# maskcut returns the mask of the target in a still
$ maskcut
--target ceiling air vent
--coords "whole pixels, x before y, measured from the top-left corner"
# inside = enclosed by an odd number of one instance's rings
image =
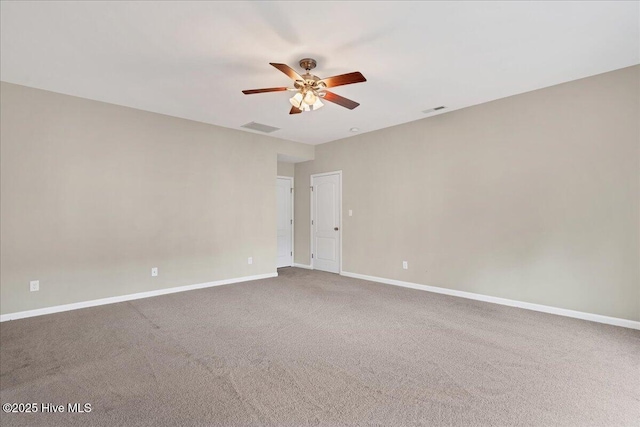
[[[445,108],[445,106],[441,106],[437,107],[421,111],[425,114],[428,114],[436,111],[441,110]]]
[[[241,127],[261,132],[266,133],[270,133],[275,131],[280,130],[280,128],[269,126],[267,125],[254,122],[250,122],[241,126]]]

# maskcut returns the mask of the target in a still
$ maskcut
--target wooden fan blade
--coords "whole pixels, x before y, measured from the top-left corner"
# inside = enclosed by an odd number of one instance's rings
[[[302,113],[302,110],[299,109],[294,106],[292,106],[292,107],[289,114],[298,114]]]
[[[263,93],[270,92],[274,92],[285,91],[289,88],[285,87],[276,87],[274,88],[255,89],[251,90],[244,90],[242,91],[245,95],[252,94]]]
[[[303,79],[297,72],[287,65],[285,64],[275,63],[271,63],[269,64],[273,66],[288,76],[293,80],[303,80]]]
[[[328,91],[324,91],[325,95],[323,99],[335,103],[351,110],[359,106],[360,104],[356,102],[338,95]]]
[[[338,86],[351,84],[355,83],[366,82],[366,78],[359,72],[354,72],[350,73],[326,78],[321,80],[321,82],[325,83],[326,87],[334,87]]]

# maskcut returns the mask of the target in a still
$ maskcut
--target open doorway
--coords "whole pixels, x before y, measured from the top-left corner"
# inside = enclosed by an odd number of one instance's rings
[[[277,209],[277,259],[276,266],[277,268],[293,266],[293,206],[293,177],[278,176],[276,189]]]

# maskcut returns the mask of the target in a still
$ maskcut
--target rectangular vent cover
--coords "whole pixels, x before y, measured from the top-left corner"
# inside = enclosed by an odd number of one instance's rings
[[[267,125],[254,122],[250,122],[241,126],[241,127],[261,132],[266,133],[270,133],[275,131],[280,130],[280,128],[269,126]]]
[[[445,106],[441,106],[437,107],[421,111],[424,113],[427,114],[440,110],[441,110],[445,108]]]

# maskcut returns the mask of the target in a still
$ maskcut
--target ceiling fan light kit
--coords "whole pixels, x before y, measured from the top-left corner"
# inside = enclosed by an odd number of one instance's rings
[[[294,107],[303,111],[317,110],[325,105],[320,101],[320,96],[311,91],[304,92],[299,90],[289,101]]]
[[[359,103],[340,96],[325,89],[332,87],[356,83],[365,82],[366,78],[359,72],[355,72],[322,79],[314,75],[309,72],[316,67],[317,63],[313,58],[305,58],[299,61],[299,66],[307,71],[302,75],[298,74],[295,70],[285,64],[275,63],[269,63],[291,78],[294,82],[293,87],[280,87],[260,89],[242,90],[245,95],[270,92],[291,91],[297,92],[289,99],[292,106],[289,114],[297,114],[307,111],[314,111],[323,107],[322,99],[342,106],[351,110],[357,107]]]

